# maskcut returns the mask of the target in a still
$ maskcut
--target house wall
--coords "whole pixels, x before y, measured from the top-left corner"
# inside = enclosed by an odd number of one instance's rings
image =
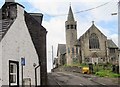
[[[1,47],[2,49],[2,44],[0,44],[0,61],[1,59],[0,64],[0,87],[2,86],[2,51]]]
[[[60,63],[61,56],[59,55],[61,55],[59,51],[58,53],[58,65],[62,65]]]
[[[19,5],[17,5],[17,17],[16,19],[4,37],[1,42],[0,45],[1,46],[0,49],[2,49],[2,55],[0,55],[0,58],[2,58],[2,85],[9,85],[9,60],[10,60],[18,61],[19,63],[19,82],[21,86],[21,58],[24,57],[26,62],[25,66],[23,68],[24,72],[23,73],[23,77],[26,78],[30,78],[31,80],[31,85],[35,85],[35,70],[34,72],[35,68],[34,69],[33,65],[35,62],[37,66],[38,64],[38,56],[35,49],[29,33],[24,19],[24,11],[23,7],[22,7]]]

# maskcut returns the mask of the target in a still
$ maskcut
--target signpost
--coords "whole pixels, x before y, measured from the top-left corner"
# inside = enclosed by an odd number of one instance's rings
[[[23,87],[23,66],[25,66],[25,58],[21,58],[21,74],[22,86]]]
[[[21,58],[21,65],[24,66],[25,66],[25,58]]]

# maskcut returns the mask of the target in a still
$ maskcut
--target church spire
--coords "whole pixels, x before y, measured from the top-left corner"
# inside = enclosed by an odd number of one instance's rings
[[[74,18],[71,6],[70,4],[68,16],[67,19],[67,21],[74,21]]]

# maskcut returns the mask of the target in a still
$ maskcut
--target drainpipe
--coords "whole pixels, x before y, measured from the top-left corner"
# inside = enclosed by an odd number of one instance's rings
[[[37,87],[37,69],[41,66],[39,65],[35,67],[35,87]]]

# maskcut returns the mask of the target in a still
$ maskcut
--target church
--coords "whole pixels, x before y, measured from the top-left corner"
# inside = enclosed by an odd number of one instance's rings
[[[90,63],[94,64],[103,63],[118,63],[119,52],[118,49],[117,45],[110,39],[107,39],[107,35],[106,37],[97,27],[94,22],[93,20],[90,28],[81,36],[77,40],[77,22],[74,18],[74,17],[71,6],[70,5],[69,10],[67,20],[65,23],[66,42],[66,44],[58,44],[57,55],[58,59],[57,64],[60,65],[65,65],[63,64],[71,65],[75,63]]]

